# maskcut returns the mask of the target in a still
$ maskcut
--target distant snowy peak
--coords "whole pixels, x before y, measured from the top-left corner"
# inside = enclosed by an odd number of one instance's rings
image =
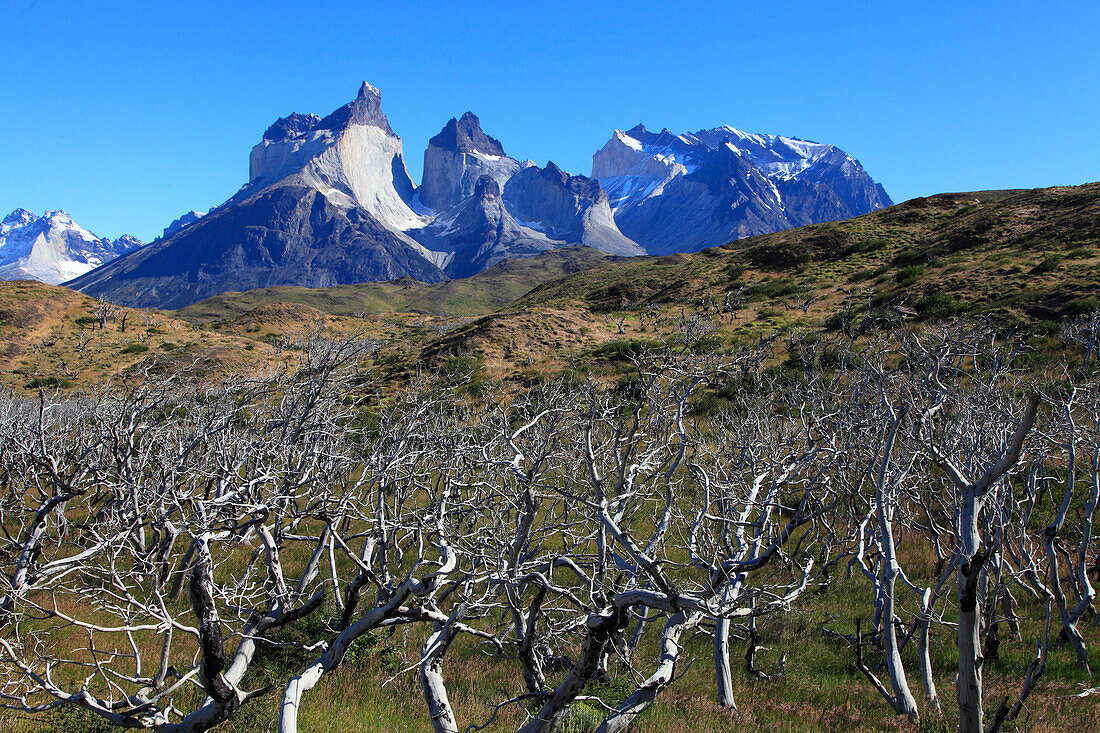
[[[48,211],[40,217],[25,209],[16,209],[0,223],[0,280],[33,279],[58,285],[144,245],[139,239],[130,235],[124,235],[115,240],[100,238],[76,224],[66,212],[60,210]]]
[[[176,219],[167,227],[163,231],[162,238],[166,238],[171,235],[196,221],[208,212],[202,211],[191,210]]]
[[[32,212],[22,208],[17,208],[0,223],[0,234],[5,234],[9,231],[17,227],[25,226],[37,218]]]
[[[666,254],[673,251],[691,251],[751,235],[854,216],[884,208],[892,203],[883,188],[868,175],[859,162],[835,146],[776,135],[752,134],[727,126],[678,135],[666,129],[652,133],[643,124],[626,131],[616,130],[606,144],[593,155],[592,175],[607,192],[616,223],[624,234],[643,245],[650,254]]]
[[[656,135],[647,131],[642,124],[626,132],[616,129],[607,144],[593,156],[592,177],[597,180],[607,192],[613,210],[662,193],[664,185],[673,178],[694,172],[698,168],[701,151],[693,149],[688,141],[665,130]]]
[[[836,146],[781,136],[747,133],[728,126],[684,134],[684,139],[712,148],[724,145],[747,158],[767,175],[784,180],[797,178],[819,161],[826,159],[839,159],[838,162],[855,161]]]
[[[667,180],[692,173],[719,148],[723,147],[743,157],[765,175],[778,181],[821,179],[826,168],[833,174],[870,179],[858,161],[833,145],[776,135],[748,133],[729,126],[725,126],[677,135],[666,129],[654,134],[641,124],[625,132],[616,130],[607,144],[593,156],[593,175],[608,191],[615,209],[661,193]],[[889,197],[883,196],[878,209],[891,204]]]

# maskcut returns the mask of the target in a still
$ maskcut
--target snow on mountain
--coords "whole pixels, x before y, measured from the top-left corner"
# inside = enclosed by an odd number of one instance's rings
[[[528,227],[542,232],[566,246],[576,244],[592,247],[613,255],[630,256],[645,254],[644,250],[620,231],[614,220],[606,193],[595,180],[581,175],[572,175],[562,170],[551,161],[545,167],[527,166],[511,177],[503,188],[503,198],[513,216],[519,221],[528,222]]]
[[[615,219],[623,233],[645,246],[648,252],[692,251],[740,237],[864,214],[892,204],[887,194],[866,172],[857,160],[832,145],[779,136],[747,133],[728,126],[677,135],[666,129],[656,134],[639,125],[627,131],[615,130],[609,141],[593,156],[592,175],[607,192]]]
[[[448,257],[443,269],[452,277],[467,277],[506,258],[529,257],[551,248],[583,245],[622,255],[642,254],[643,250],[617,230],[604,192],[595,181],[583,176],[572,176],[551,163],[542,169],[530,161],[522,163],[508,156],[500,142],[483,131],[477,116],[468,111],[460,118],[452,118],[430,142],[425,153],[423,181],[416,194],[435,217],[431,225],[410,234],[430,249]]]
[[[279,285],[325,286],[411,277],[427,282],[443,280],[447,253],[433,252],[409,236],[432,221],[415,200],[415,187],[404,164],[402,145],[382,110],[380,91],[364,81],[355,99],[326,116],[292,114],[271,124],[249,155],[249,181],[233,196],[201,218],[155,242],[136,255],[87,274],[72,284],[83,292],[134,306],[181,307],[221,292]]]
[[[501,188],[524,164],[506,155],[501,143],[482,131],[478,117],[471,112],[466,112],[460,119],[451,118],[442,131],[431,139],[425,152],[422,183],[418,191],[420,202],[436,211],[442,212],[473,195],[482,176],[489,176]]]
[[[276,122],[266,133],[262,141],[254,147],[250,156],[249,193],[294,174],[302,183],[320,192],[339,206],[364,208],[383,225],[397,232],[423,227],[430,221],[414,210],[412,203],[414,187],[404,162],[401,139],[394,133],[381,109],[381,94],[376,88],[364,82],[356,99],[323,119],[316,116],[291,115]]]
[[[593,157],[592,177],[571,174],[550,163],[543,167],[509,157],[500,141],[486,134],[472,111],[451,119],[426,147],[422,182],[418,189],[407,172],[402,143],[382,111],[380,91],[364,81],[355,99],[326,116],[294,113],[275,121],[249,153],[249,181],[224,203],[204,215],[190,211],[165,229],[164,236],[138,253],[78,278],[71,286],[131,306],[180,307],[224,291],[281,285],[323,286],[409,276],[428,282],[471,275],[505,258],[530,256],[552,248],[585,245],[616,255],[659,254],[693,251],[742,237],[865,213],[889,204],[889,198],[853,158],[833,146],[773,135],[752,135],[727,126],[678,135],[666,130],[654,134],[641,125],[615,134]]]
[[[52,284],[61,284],[144,245],[134,236],[124,235],[115,240],[100,238],[76,224],[65,211],[48,211],[40,217],[22,208],[15,210],[0,223],[0,280],[33,279]]]

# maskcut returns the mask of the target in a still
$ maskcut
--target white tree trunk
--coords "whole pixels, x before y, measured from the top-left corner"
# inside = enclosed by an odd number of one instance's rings
[[[423,647],[419,678],[427,705],[434,733],[458,733],[458,728],[453,709],[450,703],[442,673],[442,664],[443,658],[453,639],[453,626],[449,623],[435,622],[433,632]]]
[[[977,522],[982,500],[971,492],[967,492],[962,509],[960,524],[963,558],[958,571],[959,616],[958,625],[959,671],[957,683],[957,697],[959,709],[959,733],[983,733],[982,680],[982,663],[980,637],[980,609],[978,599],[978,584],[985,558],[980,552],[980,539]]]
[[[596,733],[622,733],[631,725],[635,718],[650,706],[658,694],[670,684],[673,678],[675,664],[681,650],[679,640],[683,632],[693,627],[699,620],[701,615],[697,613],[688,615],[681,611],[669,618],[662,633],[660,661],[655,672],[640,685],[597,729]]]
[[[729,641],[730,623],[729,619],[722,618],[717,621],[714,638],[714,659],[718,702],[721,707],[733,711],[737,711],[732,689],[732,678],[729,651]]]

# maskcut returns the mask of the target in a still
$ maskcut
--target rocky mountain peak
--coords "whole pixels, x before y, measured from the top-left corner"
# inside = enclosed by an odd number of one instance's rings
[[[692,251],[743,237],[819,222],[841,219],[873,211],[891,204],[887,195],[853,159],[835,146],[782,136],[749,133],[727,126],[677,134],[666,128],[655,134],[640,123],[626,132],[616,130],[609,141],[593,156],[592,174],[608,194],[616,222],[623,233],[643,245],[652,254]]]
[[[505,152],[500,142],[484,133],[480,125],[480,120],[474,113],[467,111],[460,119],[451,118],[440,133],[429,140],[429,145],[438,147],[456,152],[478,152],[486,155],[499,156],[505,156]]]
[[[292,138],[316,128],[321,121],[320,115],[312,114],[306,114],[293,113],[286,117],[280,118],[265,131],[262,139],[272,141],[280,141]]]
[[[574,195],[595,201],[602,197],[607,197],[596,180],[583,175],[573,175],[563,170],[552,161],[548,161],[545,167],[540,169],[536,168],[540,176],[550,182],[561,187]]]
[[[165,238],[196,221],[207,213],[194,210],[190,210],[176,219],[163,230],[162,238]]]
[[[500,142],[483,132],[477,115],[467,111],[461,118],[449,120],[440,132],[431,139],[425,151],[422,183],[419,192],[421,202],[437,211],[443,211],[458,204],[465,198],[475,193],[481,178],[486,175],[492,178],[499,188],[522,166],[506,155]]]
[[[38,217],[28,210],[21,208],[17,208],[2,220],[2,225],[10,227],[22,226],[31,222]]]
[[[381,93],[377,88],[364,81],[355,100],[336,110],[319,122],[314,129],[323,129],[339,132],[351,125],[363,125],[377,127],[393,137],[398,137],[390,126],[386,117],[381,108]]]

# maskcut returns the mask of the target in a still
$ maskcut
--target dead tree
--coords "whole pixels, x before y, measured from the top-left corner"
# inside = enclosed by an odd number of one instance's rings
[[[992,490],[1017,466],[1038,412],[1039,396],[1032,393],[1022,406],[1006,401],[1000,391],[1012,356],[1000,350],[980,351],[972,341],[956,340],[947,332],[940,341],[918,342],[912,356],[923,356],[929,362],[927,381],[933,401],[920,416],[923,448],[954,485],[957,497],[958,607],[959,674],[957,688],[960,733],[983,732],[981,623],[983,611],[979,591],[984,569],[995,549],[996,536],[982,536],[982,517]],[[977,367],[970,375],[964,367],[969,364]],[[943,423],[937,435],[937,423]]]

